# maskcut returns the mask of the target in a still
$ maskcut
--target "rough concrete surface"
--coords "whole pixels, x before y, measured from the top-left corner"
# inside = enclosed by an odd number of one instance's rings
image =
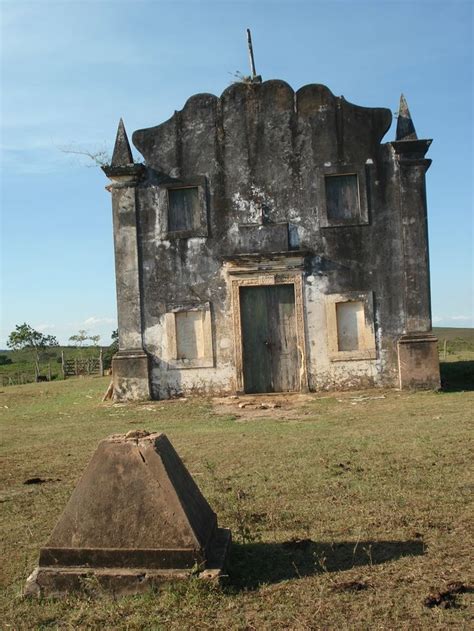
[[[104,169],[112,182],[120,351],[141,349],[148,357],[147,374],[141,373],[139,388],[133,380],[133,368],[121,367],[123,378],[115,398],[127,399],[129,378],[131,398],[164,398],[195,393],[220,395],[236,393],[244,380],[238,360],[246,343],[241,329],[239,291],[232,291],[236,277],[255,286],[294,282],[287,273],[294,273],[295,293],[301,279],[301,318],[297,343],[299,387],[311,391],[375,386],[400,387],[399,338],[404,335],[431,332],[425,174],[431,161],[424,157],[432,141],[418,140],[405,98],[401,101],[396,141],[381,142],[393,119],[388,108],[361,107],[334,95],[325,85],[311,84],[294,91],[285,81],[273,80],[260,83],[234,83],[219,97],[209,94],[195,94],[167,121],[155,127],[135,131],[132,140],[147,164],[124,166],[127,156],[123,125],[117,133],[117,164]],[[328,333],[327,303],[334,294],[349,302],[355,294],[364,295],[365,327],[351,337],[372,340],[363,353],[337,353]],[[169,314],[205,308],[210,312],[210,327],[198,332],[212,352],[205,354]],[[439,368],[431,361],[422,369],[417,368],[417,385],[432,387],[439,379]],[[173,231],[170,212],[195,213],[188,230]],[[193,203],[183,201],[180,211],[171,206],[170,191],[193,189]],[[253,255],[253,264],[236,272],[238,257]],[[291,253],[305,252],[299,269],[291,268]],[[180,344],[173,341],[187,335],[183,357],[176,357]],[[278,361],[276,347],[255,350],[272,353],[272,362]],[[338,177],[340,189],[328,186]],[[224,263],[234,256],[234,266]]]
[[[62,595],[79,588],[86,577],[92,577],[104,587],[117,593],[139,591],[160,581],[189,576],[191,572],[201,572],[206,577],[216,577],[222,569],[230,541],[230,531],[218,528],[216,516],[200,492],[194,481],[164,434],[151,434],[142,430],[132,430],[126,435],[113,435],[101,442],[76,487],[49,539],[40,552],[39,568],[28,578],[25,595]]]

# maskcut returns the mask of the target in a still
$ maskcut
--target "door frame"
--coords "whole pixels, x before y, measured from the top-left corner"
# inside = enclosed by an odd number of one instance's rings
[[[231,277],[230,281],[231,285],[235,361],[236,377],[236,394],[244,394],[242,330],[240,304],[240,287],[290,284],[294,286],[295,308],[295,322],[297,343],[299,374],[299,392],[305,392],[309,391],[308,382],[305,335],[303,301],[303,271],[289,271],[284,273],[260,272],[256,275]]]

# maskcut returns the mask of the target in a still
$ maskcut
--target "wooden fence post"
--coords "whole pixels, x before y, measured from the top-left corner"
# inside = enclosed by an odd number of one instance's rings
[[[103,357],[103,350],[104,349],[100,348],[99,359],[99,372],[100,376],[104,376]]]
[[[61,352],[61,364],[62,376],[64,380],[66,378],[65,365],[64,351],[62,349]]]
[[[447,356],[447,339],[444,340],[443,351],[443,359],[446,360]]]

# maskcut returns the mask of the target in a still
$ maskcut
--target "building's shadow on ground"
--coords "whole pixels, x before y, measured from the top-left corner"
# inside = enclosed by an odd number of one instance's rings
[[[262,584],[275,583],[290,579],[300,578],[325,572],[334,572],[346,570],[359,566],[379,564],[406,556],[422,555],[424,551],[423,542],[419,540],[405,541],[359,541],[332,543],[320,543],[307,539],[280,543],[269,543],[233,544],[230,557],[228,586],[230,589],[243,590],[255,589]]]
[[[457,361],[453,362],[440,362],[441,383],[443,391],[448,392],[470,391],[474,390],[474,361]]]

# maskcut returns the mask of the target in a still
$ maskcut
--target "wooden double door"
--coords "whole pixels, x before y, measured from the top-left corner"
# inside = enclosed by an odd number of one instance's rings
[[[299,390],[299,368],[295,310],[295,293],[293,284],[284,284],[280,285],[269,285],[240,287],[240,304],[244,389],[246,393],[287,392]]]

